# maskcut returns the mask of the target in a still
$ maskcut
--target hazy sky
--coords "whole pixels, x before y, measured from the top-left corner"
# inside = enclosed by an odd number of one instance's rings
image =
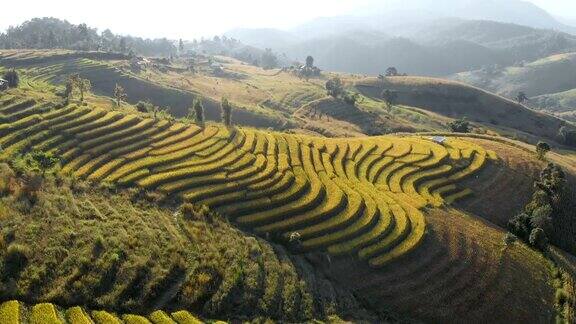
[[[394,1],[400,0],[248,0],[241,1],[237,0],[179,0],[132,1],[114,0],[81,1],[51,0],[22,0],[14,1],[2,0],[0,7],[0,31],[34,17],[50,16],[65,19],[75,24],[84,22],[93,27],[97,27],[101,31],[107,27],[116,33],[147,37],[162,37],[191,39],[202,36],[211,36],[238,27],[262,27],[285,28],[293,26],[319,16],[329,16],[345,14],[373,2]],[[576,0],[530,0],[554,14],[576,18]]]

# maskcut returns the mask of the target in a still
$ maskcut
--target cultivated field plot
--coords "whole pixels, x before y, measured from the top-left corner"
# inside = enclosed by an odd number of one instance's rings
[[[266,236],[270,235],[284,240],[297,239],[303,251],[327,251],[333,255],[354,254],[374,267],[380,267],[414,250],[423,242],[426,231],[426,219],[422,211],[426,207],[439,207],[471,194],[471,190],[460,186],[460,182],[484,167],[489,159],[496,159],[496,155],[471,142],[456,138],[434,140],[426,137],[379,137],[341,140],[284,134],[241,128],[227,128],[220,125],[186,125],[86,107],[67,106],[60,109],[6,95],[0,102],[0,143],[4,157],[35,149],[56,152],[62,159],[63,171],[89,180],[136,186],[181,198],[185,201],[207,205],[244,227]]]
[[[77,324],[91,323],[100,324],[119,324],[123,323],[130,324],[200,324],[205,323],[192,314],[186,311],[176,311],[169,314],[162,311],[156,311],[146,316],[128,314],[122,315],[118,315],[104,311],[88,311],[78,306],[62,309],[51,303],[41,303],[29,306],[14,300],[0,304],[0,323],[7,324],[19,324],[23,323],[36,324],[66,324],[64,323]],[[221,321],[210,321],[210,323],[226,323]]]

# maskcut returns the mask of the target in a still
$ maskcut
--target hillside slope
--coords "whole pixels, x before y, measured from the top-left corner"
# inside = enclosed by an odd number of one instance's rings
[[[576,53],[565,53],[551,56],[518,66],[511,66],[500,70],[496,70],[491,73],[482,70],[478,70],[456,74],[450,78],[452,79],[491,91],[509,98],[515,98],[519,91],[525,92],[530,97],[561,92],[576,88],[576,80],[573,75],[576,71]]]
[[[576,112],[576,80],[573,76],[576,72],[576,53],[566,53],[551,56],[528,63],[524,63],[504,68],[485,69],[459,73],[450,77],[451,79],[482,88],[512,99],[516,98],[519,92],[523,92],[530,98],[526,104],[536,110],[541,110],[555,115],[565,120],[574,121]]]
[[[92,89],[96,94],[113,97],[115,85],[120,85],[125,89],[128,102],[135,104],[140,101],[148,101],[160,107],[169,107],[171,113],[176,117],[185,117],[195,98],[200,97],[198,92],[180,89],[167,85],[159,84],[146,79],[146,75],[140,76],[117,66],[118,62],[129,62],[121,55],[110,55],[99,52],[80,52],[66,51],[62,54],[53,50],[46,50],[12,51],[8,50],[0,52],[0,66],[7,68],[16,68],[25,70],[33,81],[46,81],[53,84],[63,85],[69,75],[77,73],[82,77],[91,81]],[[259,127],[277,127],[282,123],[277,119],[240,108],[235,106],[235,121],[240,124]],[[208,120],[220,120],[219,96],[216,100],[209,97],[204,99],[205,115]]]
[[[199,125],[179,123],[73,105],[52,109],[43,102],[27,101],[18,91],[12,91],[0,101],[0,112],[4,118],[0,128],[1,158],[11,160],[33,149],[53,152],[62,158],[62,172],[93,181],[132,187],[155,195],[208,206],[242,228],[289,247],[290,254],[301,254],[333,282],[352,291],[364,307],[386,314],[391,311],[433,322],[462,322],[480,318],[492,322],[505,322],[521,320],[552,321],[555,315],[551,274],[541,255],[522,244],[505,245],[502,240],[504,231],[497,226],[449,207],[460,199],[485,194],[472,191],[466,179],[473,180],[478,173],[501,159],[495,152],[465,138],[451,137],[439,142],[428,136],[387,136],[352,139],[332,139],[269,132],[237,127],[227,128],[216,124]],[[504,188],[503,194],[511,193],[521,188]],[[51,217],[40,217],[41,222],[51,222]],[[293,316],[303,316],[291,307]],[[5,221],[18,223],[18,217]]]
[[[385,89],[395,92],[397,96],[396,103],[422,108],[446,116],[454,118],[466,118],[470,121],[509,136],[517,136],[534,143],[542,139],[557,141],[558,133],[562,126],[568,126],[567,122],[552,116],[531,110],[510,100],[464,84],[455,82],[438,79],[413,77],[387,77],[383,81],[375,78],[362,80],[355,83],[356,89],[366,96],[377,99],[381,97],[381,93]]]

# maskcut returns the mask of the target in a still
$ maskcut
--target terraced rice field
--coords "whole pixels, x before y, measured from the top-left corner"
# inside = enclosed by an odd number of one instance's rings
[[[78,177],[124,185],[131,185],[179,197],[185,201],[207,205],[244,227],[263,235],[271,235],[288,241],[297,232],[303,251],[320,250],[336,255],[354,254],[374,267],[380,267],[416,249],[425,240],[426,220],[422,210],[427,206],[441,206],[471,194],[471,190],[458,186],[462,180],[479,171],[494,154],[471,142],[452,137],[440,144],[425,137],[379,137],[341,140],[284,134],[210,124],[203,127],[142,118],[93,108],[69,106],[59,109],[50,109],[45,105],[6,96],[0,103],[0,142],[3,158],[34,149],[53,151],[62,157],[63,170]]]
[[[119,315],[103,311],[89,311],[77,306],[65,309],[56,306],[50,303],[41,303],[29,306],[14,300],[0,303],[0,323],[7,324],[19,324],[23,323],[34,324],[88,324],[92,323],[99,324],[119,324],[123,323],[128,324],[201,324],[205,322],[186,311],[176,311],[169,314],[162,311],[156,311],[146,316],[129,314]],[[221,321],[209,321],[212,323],[226,323]]]

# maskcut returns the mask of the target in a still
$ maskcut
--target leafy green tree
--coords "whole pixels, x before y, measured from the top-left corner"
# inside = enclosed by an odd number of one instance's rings
[[[227,126],[231,126],[232,122],[231,117],[232,119],[232,107],[228,99],[226,98],[222,98],[221,102],[222,118],[222,122]]]
[[[328,95],[329,95],[335,98],[339,97],[343,92],[343,84],[340,78],[336,77],[332,78],[326,82],[325,87],[327,91]]]
[[[397,76],[399,75],[398,71],[396,67],[391,67],[387,68],[386,72],[386,76]]]
[[[358,93],[347,93],[343,95],[343,100],[347,103],[354,106],[360,97]]]
[[[72,83],[73,87],[74,88],[78,90],[80,94],[80,101],[83,102],[85,93],[89,92],[91,88],[91,84],[90,80],[82,78],[79,74],[74,74],[69,77],[69,81]]]
[[[314,59],[311,55],[307,56],[306,61],[306,66],[307,68],[311,68],[314,67]]]
[[[542,251],[546,249],[548,243],[548,239],[543,229],[541,228],[534,228],[531,232],[529,237],[529,241],[530,245],[531,245]]]
[[[509,231],[527,242],[532,229],[531,224],[531,216],[526,213],[521,213],[509,219],[507,226]]]
[[[116,100],[116,105],[119,107],[121,103],[121,101],[125,101],[127,99],[127,95],[123,87],[116,83],[114,91],[114,96]]]
[[[3,75],[3,79],[5,79],[8,83],[8,87],[12,88],[16,88],[19,86],[20,80],[18,72],[14,69],[12,69],[8,71]]]
[[[31,158],[35,165],[42,173],[44,175],[46,171],[47,171],[54,167],[58,163],[60,162],[60,159],[52,153],[43,151],[36,150],[31,153]]]
[[[388,89],[382,91],[381,96],[388,109],[392,109],[390,108],[395,104],[396,104],[397,97],[397,93],[392,91]]]
[[[276,56],[272,51],[270,48],[267,48],[261,57],[261,67],[265,69],[272,69],[277,67],[278,65],[278,60]]]
[[[469,133],[471,130],[471,126],[469,122],[464,118],[460,118],[462,119],[455,120],[449,123],[448,125],[452,132],[461,133]]]
[[[73,79],[72,81],[71,77],[68,77],[65,85],[64,96],[64,97],[68,99],[72,98],[73,94],[74,86]]]
[[[194,119],[197,124],[203,124],[204,122],[204,109],[201,98],[195,98],[195,99],[191,108],[189,111],[189,118]]]
[[[544,160],[546,153],[548,153],[550,150],[551,149],[548,143],[541,141],[537,143],[536,147],[536,151],[537,155],[540,160]]]
[[[180,54],[182,54],[184,51],[184,44],[182,39],[179,39],[179,44],[178,46]]]

